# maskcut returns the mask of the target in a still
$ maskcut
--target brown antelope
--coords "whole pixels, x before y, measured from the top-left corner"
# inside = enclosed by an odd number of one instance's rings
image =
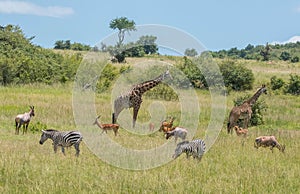
[[[167,133],[169,131],[171,131],[175,129],[176,128],[171,128],[173,127],[173,123],[175,119],[175,117],[171,117],[168,123],[166,120],[163,121],[159,130],[160,131],[164,131],[162,132]]]
[[[23,114],[20,114],[15,117],[15,123],[16,127],[15,134],[19,134],[19,130],[22,125],[23,125],[23,134],[26,133],[27,133],[28,126],[30,122],[31,118],[31,117],[35,116],[34,110],[34,106],[30,106],[30,111]]]
[[[149,131],[153,131],[155,127],[156,126],[152,123],[149,123]]]
[[[107,133],[108,130],[113,130],[115,135],[116,136],[117,136],[118,128],[119,130],[119,125],[117,124],[102,124],[97,120],[101,117],[100,115],[95,119],[95,123],[94,121],[93,125],[96,125],[103,130],[102,133],[105,131]]]
[[[285,145],[280,145],[276,139],[275,136],[260,136],[255,139],[254,147],[258,149],[260,146],[265,147],[270,147],[270,149],[272,152],[273,154],[273,149],[274,147],[278,148],[281,152],[284,152],[285,148]]]
[[[243,137],[246,137],[248,132],[248,129],[244,129],[238,126],[234,126],[234,130],[236,131],[237,136],[239,136],[243,135]]]

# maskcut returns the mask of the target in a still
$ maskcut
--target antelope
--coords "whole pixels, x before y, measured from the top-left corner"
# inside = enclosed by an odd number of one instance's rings
[[[152,123],[149,123],[149,131],[153,131],[155,127],[156,126]]]
[[[247,136],[248,130],[249,129],[244,129],[238,126],[234,126],[234,130],[236,131],[237,136],[239,136],[243,135],[245,138]]]
[[[115,135],[116,136],[117,136],[118,128],[119,130],[119,125],[117,124],[102,124],[97,120],[101,117],[100,115],[95,119],[95,123],[94,121],[93,125],[96,125],[103,130],[102,133],[105,131],[107,133],[108,130],[113,130]]]
[[[273,149],[274,147],[278,148],[281,152],[284,152],[285,148],[285,145],[280,145],[276,139],[275,136],[260,136],[255,139],[254,147],[258,149],[260,146],[265,147],[270,147],[270,149],[272,152],[273,154]]]
[[[170,131],[167,131],[166,134],[166,139],[168,139],[173,136],[175,137],[175,144],[179,136],[183,141],[186,139],[187,134],[187,130],[184,128],[180,127],[176,127],[171,129],[174,129]]]
[[[22,125],[23,125],[23,134],[26,133],[27,133],[28,126],[30,122],[31,118],[31,117],[35,116],[34,110],[34,106],[30,106],[30,111],[28,112],[23,113],[25,114],[20,114],[15,117],[15,123],[16,127],[15,134],[19,135],[19,130]]]
[[[165,120],[163,121],[159,130],[159,131],[163,131],[164,133],[168,133],[167,132],[172,130],[175,128],[172,128],[174,120],[175,120],[175,117],[171,117],[169,122],[168,122]]]

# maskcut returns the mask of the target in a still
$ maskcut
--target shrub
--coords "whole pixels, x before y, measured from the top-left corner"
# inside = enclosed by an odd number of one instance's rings
[[[274,76],[270,78],[271,82],[271,89],[273,90],[277,90],[283,87],[285,83],[284,82],[281,78],[276,78],[278,77]]]
[[[290,60],[291,57],[289,52],[285,51],[283,51],[280,56],[280,59],[284,61]]]
[[[289,83],[287,86],[286,93],[289,93],[295,95],[299,95],[300,93],[300,76],[298,75],[292,75],[291,73]]]
[[[238,64],[234,61],[227,61],[220,64],[220,70],[222,74],[224,79],[224,83],[227,88],[230,88],[237,91],[248,90],[252,89],[254,80],[254,76],[251,70],[245,67],[240,64]]]
[[[300,57],[296,56],[292,58],[291,61],[292,63],[296,63],[299,62],[299,58]]]
[[[111,64],[107,64],[101,73],[101,75],[98,81],[97,86],[97,91],[100,92],[106,91],[112,84],[112,83],[119,74],[119,70],[114,66]]]
[[[47,129],[47,125],[38,121],[39,122],[34,123],[29,125],[30,130],[32,133],[41,132],[39,131],[43,130]]]

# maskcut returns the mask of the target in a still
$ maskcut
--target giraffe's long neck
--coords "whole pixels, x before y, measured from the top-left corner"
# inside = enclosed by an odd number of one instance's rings
[[[251,106],[256,103],[256,102],[261,94],[265,92],[266,90],[265,86],[264,86],[261,88],[248,100],[247,101]]]
[[[140,96],[141,95],[147,91],[151,89],[161,83],[169,74],[168,70],[167,72],[164,73],[156,78],[152,80],[146,81],[142,83],[138,84],[134,87],[133,92],[139,92]]]

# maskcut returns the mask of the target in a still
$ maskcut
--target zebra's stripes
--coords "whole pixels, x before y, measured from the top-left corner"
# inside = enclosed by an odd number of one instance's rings
[[[82,136],[80,132],[73,131],[61,132],[56,130],[50,129],[46,130],[42,130],[42,133],[41,138],[39,142],[42,145],[48,138],[52,139],[55,153],[57,152],[57,147],[60,146],[61,146],[62,152],[65,156],[64,147],[71,147],[73,144],[76,150],[76,156],[79,156],[79,151],[80,153],[79,146],[81,141],[83,137]]]
[[[178,157],[183,153],[186,153],[186,157],[189,158],[192,154],[194,159],[196,158],[200,161],[205,152],[206,148],[205,142],[204,141],[200,139],[197,139],[190,142],[189,141],[185,141],[178,143],[176,149],[175,148],[175,153],[173,156],[174,159]]]

